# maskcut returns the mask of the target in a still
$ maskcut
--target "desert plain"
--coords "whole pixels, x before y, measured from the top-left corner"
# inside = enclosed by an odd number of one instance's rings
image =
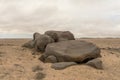
[[[24,43],[28,42],[31,39],[0,39],[0,80],[120,80],[120,39],[118,38],[95,38],[93,39],[87,38],[85,39],[79,39],[94,43],[95,44],[101,49],[101,54],[103,56],[99,59],[101,59],[103,63],[103,70],[99,70],[89,66],[85,65],[84,64],[71,66],[65,69],[61,70],[55,70],[51,68],[51,63],[45,63],[41,62],[38,58],[40,57],[42,53],[36,52],[33,50],[21,47]],[[32,54],[36,53],[35,54],[35,55]]]

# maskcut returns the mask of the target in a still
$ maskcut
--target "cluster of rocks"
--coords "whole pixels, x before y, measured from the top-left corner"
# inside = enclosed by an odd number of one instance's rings
[[[39,52],[43,52],[43,53],[39,59],[43,62],[48,63],[54,63],[51,67],[55,69],[63,69],[69,66],[79,64],[85,63],[86,64],[94,67],[98,69],[102,69],[102,61],[100,59],[96,59],[100,57],[101,57],[100,52],[101,52],[99,48],[95,45],[92,43],[84,41],[79,40],[75,40],[74,35],[69,31],[46,31],[44,34],[36,33],[33,34],[33,40],[30,41],[24,44],[23,47],[32,48],[33,48],[37,51]]]

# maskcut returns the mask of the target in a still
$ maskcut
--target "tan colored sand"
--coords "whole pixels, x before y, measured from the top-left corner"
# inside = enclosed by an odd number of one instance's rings
[[[91,67],[84,65],[78,65],[69,67],[63,70],[55,70],[50,67],[51,65],[50,63],[45,64],[38,60],[38,57],[41,55],[37,56],[39,55],[34,56],[32,55],[33,51],[28,49],[24,48],[21,47],[22,44],[28,41],[27,39],[1,39],[0,42],[0,80],[35,80],[35,76],[36,72],[34,72],[33,73],[32,68],[38,65],[42,67],[43,67],[43,71],[40,71],[45,74],[46,74],[46,77],[42,80],[120,80],[120,52],[118,51],[106,50],[102,50],[101,54],[102,56],[101,60],[103,61],[104,70],[97,70]],[[101,48],[109,48],[107,47],[114,48],[120,48],[120,39],[81,39],[84,40],[95,43],[97,45]]]

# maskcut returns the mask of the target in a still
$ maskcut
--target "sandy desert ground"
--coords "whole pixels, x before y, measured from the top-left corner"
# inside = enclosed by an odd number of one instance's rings
[[[72,66],[62,70],[55,70],[51,68],[51,64],[49,63],[42,63],[42,62],[38,60],[40,53],[38,53],[39,55],[33,55],[31,54],[35,52],[34,51],[26,48],[21,47],[21,45],[30,40],[28,39],[0,39],[0,80],[120,80],[120,39],[81,39],[83,40],[91,42],[95,44],[101,48],[101,53],[102,57],[100,58],[103,62],[103,64],[104,70],[98,70],[94,68],[87,66],[83,64],[82,65],[78,65]]]

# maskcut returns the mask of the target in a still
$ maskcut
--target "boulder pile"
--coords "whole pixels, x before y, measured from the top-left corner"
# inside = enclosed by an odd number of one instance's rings
[[[100,52],[101,52],[99,46],[98,48],[95,44],[88,42],[79,40],[75,40],[74,35],[69,31],[46,31],[44,34],[36,33],[33,34],[33,40],[30,41],[24,44],[23,47],[32,48],[34,48],[36,51],[43,52],[43,53],[39,59],[43,62],[48,63],[53,63],[52,68],[57,69],[62,69],[67,67],[73,65],[84,63],[87,65],[93,66],[93,67],[98,69],[102,69],[102,62],[99,58],[99,61],[97,58],[101,57]],[[97,67],[96,65],[97,63]]]

